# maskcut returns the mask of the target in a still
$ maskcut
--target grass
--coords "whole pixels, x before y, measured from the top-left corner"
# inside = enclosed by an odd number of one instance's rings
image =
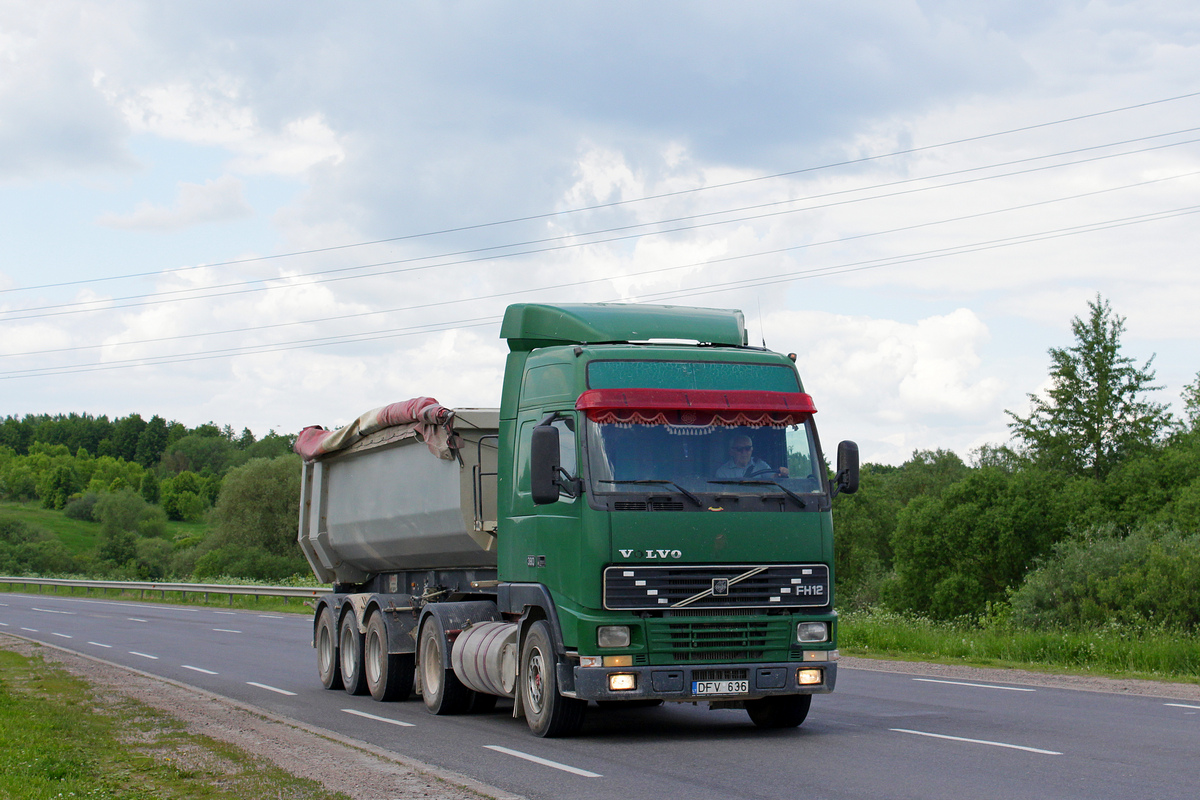
[[[42,508],[32,503],[0,502],[0,518],[10,518],[23,521],[33,526],[47,530],[56,535],[74,556],[95,550],[99,538],[100,527],[98,523],[71,519],[60,511]]]
[[[1200,636],[1164,630],[1135,630],[1113,626],[1091,631],[1020,630],[1002,622],[983,628],[973,622],[935,622],[922,618],[879,611],[863,612],[842,612],[839,617],[839,649],[844,655],[930,661],[990,667],[1024,668],[1055,672],[1200,683]]]
[[[0,649],[0,798],[31,800],[74,797],[111,798],[115,800],[171,800],[178,798],[217,800],[266,797],[302,800],[348,800],[344,794],[329,793],[315,782],[290,775],[258,757],[210,738],[187,733],[179,721],[133,700],[98,696],[87,684],[42,660]]]
[[[95,550],[99,542],[100,526],[98,522],[71,519],[58,510],[46,509],[35,503],[0,502],[0,518],[14,518],[51,532],[76,556]],[[173,540],[189,537],[201,537],[209,530],[206,522],[170,521],[166,522],[166,539]]]

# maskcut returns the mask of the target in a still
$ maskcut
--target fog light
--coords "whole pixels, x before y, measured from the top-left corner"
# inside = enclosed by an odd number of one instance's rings
[[[797,673],[797,683],[800,685],[814,685],[821,684],[823,680],[822,669],[800,669]]]
[[[630,628],[627,626],[601,626],[597,628],[597,640],[598,646],[603,648],[622,647],[628,647],[631,641]]]
[[[636,689],[636,674],[626,673],[613,673],[608,676],[608,682],[610,691],[626,691]]]
[[[800,622],[797,627],[797,640],[802,643],[814,643],[823,642],[828,639],[828,627],[826,622]]]

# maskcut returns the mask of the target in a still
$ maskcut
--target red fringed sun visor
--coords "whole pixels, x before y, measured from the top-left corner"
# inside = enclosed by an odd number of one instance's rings
[[[817,411],[810,395],[796,392],[647,389],[592,389],[584,392],[576,401],[576,408],[586,412],[591,421],[609,424],[657,424],[676,425],[767,426],[776,427],[801,424]]]

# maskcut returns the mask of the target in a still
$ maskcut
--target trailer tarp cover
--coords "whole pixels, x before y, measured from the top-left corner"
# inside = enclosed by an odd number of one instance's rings
[[[416,432],[434,455],[445,460],[451,458],[450,439],[450,424],[455,412],[442,406],[434,398],[419,397],[380,407],[364,413],[348,425],[332,431],[319,426],[308,426],[301,431],[293,448],[306,461],[311,461],[323,455],[345,449],[367,436],[385,428],[405,427]]]

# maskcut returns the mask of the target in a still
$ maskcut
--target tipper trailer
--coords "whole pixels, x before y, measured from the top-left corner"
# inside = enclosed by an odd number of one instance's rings
[[[706,702],[717,708],[743,707],[758,727],[793,727],[805,720],[812,695],[835,689],[837,616],[833,604],[833,537],[830,507],[836,494],[858,489],[858,450],[852,441],[839,444],[836,477],[829,479],[813,420],[815,405],[803,388],[791,357],[748,345],[740,311],[623,304],[517,305],[508,307],[500,333],[510,343],[499,409],[447,409],[426,397],[377,409],[337,432],[306,428],[296,446],[304,459],[299,542],[319,580],[333,585],[315,604],[314,641],[322,684],[382,700],[402,700],[416,689],[435,715],[489,709],[503,696],[539,737],[577,732],[588,703]]]

